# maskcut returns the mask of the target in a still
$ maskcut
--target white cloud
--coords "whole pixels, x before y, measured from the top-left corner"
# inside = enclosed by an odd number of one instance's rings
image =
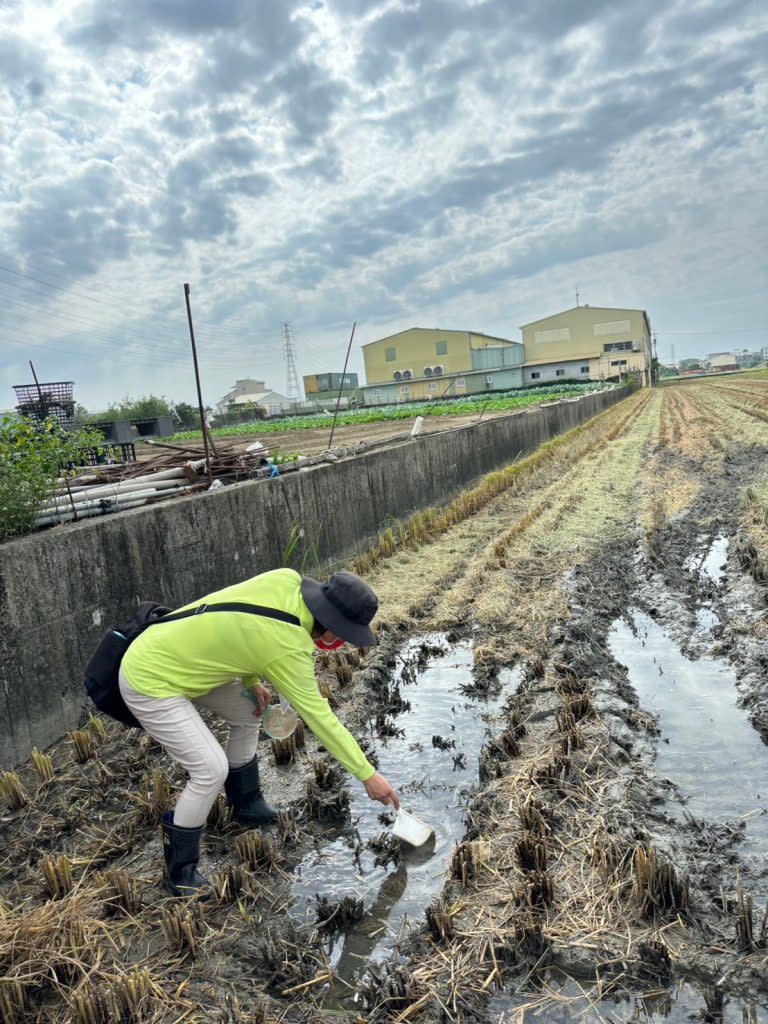
[[[78,396],[87,406],[150,389],[188,400],[193,390],[181,284],[190,280],[207,397],[214,401],[236,375],[263,375],[278,389],[284,386],[279,323],[294,322],[301,373],[336,368],[354,319],[360,344],[412,324],[470,327],[516,337],[516,325],[572,304],[576,285],[591,304],[644,306],[659,332],[662,357],[673,340],[678,354],[706,350],[711,336],[671,332],[723,330],[722,343],[766,344],[766,64],[768,16],[748,0],[666,4],[534,1],[513,8],[500,0],[357,0],[140,1],[129,7],[74,0],[0,10],[0,268],[0,330],[4,349],[2,406],[13,401],[7,386],[25,379],[30,355],[48,379],[75,378]]]

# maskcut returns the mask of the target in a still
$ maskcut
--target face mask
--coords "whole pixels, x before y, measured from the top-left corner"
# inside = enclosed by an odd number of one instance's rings
[[[331,643],[327,643],[319,638],[314,640],[315,647],[319,650],[325,652],[333,652],[338,650],[344,646],[345,641],[339,638]]]

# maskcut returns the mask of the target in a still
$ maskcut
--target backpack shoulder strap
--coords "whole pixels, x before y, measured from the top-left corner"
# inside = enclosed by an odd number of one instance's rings
[[[300,621],[298,617],[278,609],[274,609],[263,606],[238,602],[221,602],[223,603],[209,604],[203,603],[192,609],[168,614],[153,620],[149,625],[173,621],[209,612],[238,612],[257,615],[270,618],[290,624],[300,626]]]

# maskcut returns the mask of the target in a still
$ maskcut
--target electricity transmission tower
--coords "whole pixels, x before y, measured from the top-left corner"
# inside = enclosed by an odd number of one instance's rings
[[[303,400],[302,390],[299,382],[295,359],[295,347],[293,338],[292,325],[285,321],[281,326],[282,351],[286,362],[287,374],[287,385],[286,396],[291,401],[299,401]]]

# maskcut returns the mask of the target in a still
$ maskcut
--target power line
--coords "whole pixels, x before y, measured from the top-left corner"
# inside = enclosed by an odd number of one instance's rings
[[[48,270],[39,269],[38,273],[47,277],[59,278],[65,285],[57,285],[40,277],[36,277],[18,269],[0,264],[0,269],[15,275],[56,290],[69,294],[73,294],[95,304],[104,306],[111,309],[112,305],[73,285],[64,276]],[[0,249],[0,254],[20,265],[24,265],[20,259]],[[121,295],[120,300],[120,305],[125,306],[127,301],[125,296]],[[144,304],[140,303],[142,309]]]
[[[21,291],[23,298],[5,294],[4,301],[35,311],[38,319],[46,317],[55,319],[56,323],[51,324],[50,319],[42,321],[48,326],[59,327],[58,321],[72,321],[95,331],[149,332],[153,338],[153,347],[157,346],[159,337],[165,339],[172,347],[176,347],[183,332],[183,322],[180,318],[177,325],[172,326],[160,323],[152,319],[153,315],[151,311],[145,311],[142,315],[142,321],[151,321],[145,324],[128,317],[120,317],[118,313],[113,312],[106,315],[106,321],[92,318],[97,314],[89,309],[85,313],[60,311],[28,300],[35,297],[27,291]],[[271,330],[264,329],[256,331],[244,324],[242,329],[244,333],[242,339],[221,334],[223,330],[232,330],[232,325],[224,327],[201,319],[200,324],[206,331],[215,332],[218,339],[227,343],[247,345],[255,339],[271,339],[275,336]],[[14,282],[0,281],[0,285],[16,284]]]
[[[63,286],[14,268],[0,264],[0,270],[18,276],[24,281],[29,281],[67,295],[74,294],[109,311],[108,316],[122,324],[128,319],[115,310],[115,305],[97,298],[70,284],[63,276],[47,270],[38,272],[48,277],[53,277],[65,282]],[[270,327],[255,332],[247,323],[248,313],[241,311],[231,320],[242,317],[246,322],[241,325],[248,332],[245,337],[237,340],[237,344],[247,344],[255,338],[273,338],[273,333]],[[68,309],[84,310],[86,314],[95,315],[100,312],[77,303],[68,298],[67,303]],[[155,333],[159,332],[170,337],[175,343],[175,335],[172,328],[155,323],[153,329]],[[135,308],[140,309],[140,319],[150,318],[157,315],[143,303]],[[179,327],[183,330],[183,318],[180,311],[171,313],[164,311],[164,315],[170,317],[172,323],[179,315]],[[201,319],[199,325],[219,332],[222,326]],[[24,283],[4,280],[0,277],[0,284],[22,288],[26,287]],[[121,292],[116,304],[121,311],[126,305],[125,297]],[[21,263],[20,259],[1,249],[0,254],[17,263]],[[23,296],[29,296],[29,292],[23,291]],[[229,329],[236,326],[232,324]]]
[[[731,334],[738,333],[765,333],[765,326],[757,328],[732,328],[717,330],[691,331],[669,331],[662,328],[658,328],[659,332],[665,335],[684,335],[697,336],[714,334],[726,337]]]
[[[85,308],[85,312],[80,312],[84,307],[71,303],[67,303],[67,311],[53,309],[48,305],[40,305],[27,301],[31,298],[37,298],[35,294],[28,291],[21,291],[22,299],[12,295],[4,294],[4,300],[18,304],[26,305],[43,313],[63,318],[76,318],[88,323],[99,329],[104,329],[104,318],[120,323],[131,323],[133,318],[124,316],[120,317],[117,312],[103,313]],[[160,325],[160,330],[168,334],[172,333],[170,327]],[[15,285],[17,283],[0,280],[0,284],[6,287]],[[152,316],[151,311],[146,311],[141,315],[145,319]],[[97,316],[103,319],[89,319]]]
[[[111,316],[120,316],[114,310],[114,305],[89,295],[85,292],[70,285],[62,287],[12,268],[8,268],[0,264],[0,271],[5,270],[32,282],[41,284],[45,287],[50,287],[62,292],[78,295],[90,302],[96,303],[110,311]],[[272,328],[266,328],[256,333],[260,337],[273,337]],[[143,317],[152,316],[152,311],[147,309],[146,304],[142,303],[139,307]],[[89,313],[94,313],[94,311],[68,300],[68,306],[84,309]],[[23,284],[0,279],[0,283],[24,288]],[[50,277],[58,277],[63,281],[67,281],[64,277],[49,271],[40,271]],[[124,308],[126,304],[125,296],[120,294],[118,301],[120,309]],[[18,263],[18,258],[0,249],[0,254],[4,255]],[[218,329],[219,325],[212,325],[209,321],[201,320],[200,323],[206,326],[213,326]],[[249,314],[241,312],[237,314],[247,320]],[[179,313],[179,322],[183,325],[183,316]],[[248,327],[251,338],[255,333]],[[176,312],[167,314],[175,318]]]

